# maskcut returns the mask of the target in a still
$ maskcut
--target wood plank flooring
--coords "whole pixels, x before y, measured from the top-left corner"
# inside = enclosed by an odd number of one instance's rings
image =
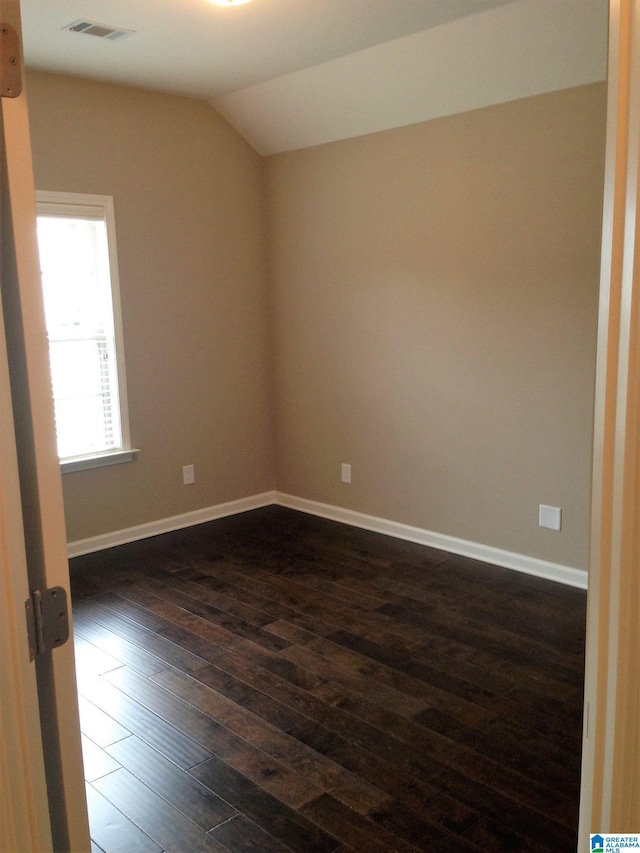
[[[78,681],[93,853],[200,853],[415,853],[419,851],[575,851],[581,734],[585,592],[277,507],[271,507],[74,559],[71,564]]]

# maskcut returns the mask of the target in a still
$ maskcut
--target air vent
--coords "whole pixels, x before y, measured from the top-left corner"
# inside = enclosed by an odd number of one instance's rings
[[[77,20],[70,24],[63,27],[62,29],[72,32],[90,35],[104,39],[115,41],[121,40],[130,36],[136,33],[136,31],[119,28],[96,22],[84,20]]]

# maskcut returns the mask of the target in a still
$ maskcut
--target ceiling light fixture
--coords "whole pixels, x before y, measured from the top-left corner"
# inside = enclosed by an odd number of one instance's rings
[[[209,0],[214,4],[222,6],[235,6],[243,4],[250,1],[248,0]]]

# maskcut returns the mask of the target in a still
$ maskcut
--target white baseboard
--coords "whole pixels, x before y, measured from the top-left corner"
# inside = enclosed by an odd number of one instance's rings
[[[587,571],[569,567],[399,523],[275,491],[269,491],[260,494],[114,532],[68,543],[68,556],[71,558],[214,520],[220,518],[275,504],[309,514],[435,548],[450,553],[461,555],[581,589],[587,589]]]
[[[569,567],[484,545],[387,520],[346,509],[276,492],[274,501],[279,505],[353,526],[376,532],[478,560],[582,589],[587,589],[588,573],[584,570]]]
[[[256,495],[144,524],[105,534],[68,543],[67,549],[69,558],[75,557],[180,529],[193,526],[224,517],[275,504],[275,493],[270,491]]]

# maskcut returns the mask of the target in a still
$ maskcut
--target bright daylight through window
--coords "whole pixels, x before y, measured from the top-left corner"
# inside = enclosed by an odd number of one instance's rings
[[[64,471],[131,460],[125,392],[124,363],[119,304],[113,204],[111,197],[38,192],[38,237],[55,411],[58,451]]]

